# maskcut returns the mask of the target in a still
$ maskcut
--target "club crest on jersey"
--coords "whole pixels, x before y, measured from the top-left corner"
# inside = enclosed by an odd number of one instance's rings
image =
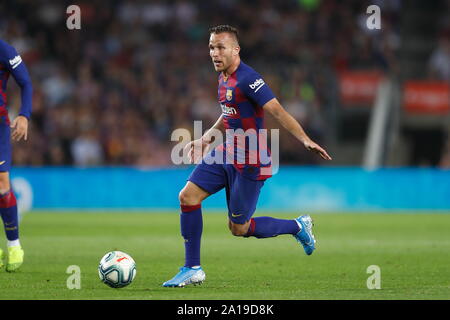
[[[226,94],[226,99],[227,101],[231,101],[233,97],[233,93],[232,89],[227,89]]]

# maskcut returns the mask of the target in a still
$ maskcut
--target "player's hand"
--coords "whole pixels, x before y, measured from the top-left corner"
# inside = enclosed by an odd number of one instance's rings
[[[316,143],[311,140],[307,139],[304,143],[305,148],[310,151],[314,152],[320,155],[323,159],[328,160],[332,160],[332,159],[325,150]]]
[[[27,140],[28,130],[28,119],[23,116],[19,116],[14,119],[14,120],[10,126],[13,130],[12,135],[12,139],[16,141],[20,141],[22,139]]]
[[[203,155],[207,153],[210,147],[210,143],[202,139],[199,139],[192,141],[187,144],[184,149],[185,155],[187,151],[189,162],[194,163],[196,164],[200,162],[203,157]]]

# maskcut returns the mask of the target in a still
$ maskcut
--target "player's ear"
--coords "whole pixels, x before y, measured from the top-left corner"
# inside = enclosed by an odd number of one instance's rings
[[[240,49],[240,48],[241,47],[238,46],[234,47],[233,53],[235,56],[239,55]]]

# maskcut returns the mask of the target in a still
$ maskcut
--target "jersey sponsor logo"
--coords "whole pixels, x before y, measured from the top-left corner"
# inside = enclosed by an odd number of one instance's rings
[[[264,80],[260,78],[260,79],[255,80],[252,84],[249,85],[250,88],[256,92],[265,84]]]
[[[18,55],[14,57],[15,58],[9,60],[9,62],[13,69],[14,69],[22,62],[22,58]]]
[[[220,104],[220,105],[222,109],[223,114],[229,115],[233,115],[238,113],[237,112],[235,108],[233,107],[229,107],[224,104]]]

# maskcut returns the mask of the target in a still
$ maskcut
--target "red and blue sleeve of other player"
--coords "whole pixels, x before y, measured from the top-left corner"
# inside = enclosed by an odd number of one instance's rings
[[[7,82],[10,75],[12,75],[21,89],[21,99],[22,103],[20,108],[19,115],[25,116],[26,118],[30,119],[32,107],[32,86],[29,74],[25,65],[21,57],[17,52],[16,49],[4,41],[0,39],[0,117],[3,122],[9,124],[9,121],[7,109],[7,98],[6,94]]]
[[[259,168],[266,167],[268,170],[271,165],[270,158],[270,152],[267,145],[267,138],[261,129],[265,129],[263,106],[269,101],[275,97],[272,91],[262,78],[254,69],[242,62],[241,62],[237,70],[225,81],[221,73],[219,77],[218,96],[218,100],[222,109],[224,128],[236,130],[242,129],[247,135],[246,139],[236,139],[238,135],[234,136],[233,150],[229,150],[227,144],[229,141],[219,148],[221,149],[226,148],[227,153],[232,152],[235,158],[240,152],[245,154],[245,164],[235,162],[234,160],[233,164],[240,173],[246,168],[250,167]],[[255,149],[249,142],[248,129],[256,130],[257,146]],[[272,175],[265,173],[258,170],[250,170],[256,174],[256,180],[264,180]],[[245,146],[242,146],[242,141],[245,141]],[[265,154],[266,160],[262,161]],[[253,162],[251,159],[257,159]]]

